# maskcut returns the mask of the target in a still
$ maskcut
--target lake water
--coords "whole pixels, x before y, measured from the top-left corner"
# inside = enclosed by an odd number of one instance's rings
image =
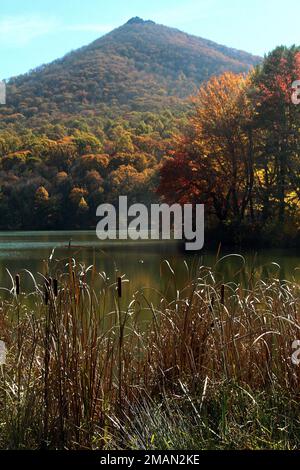
[[[208,252],[204,250],[199,254],[186,254],[180,250],[177,243],[173,241],[140,241],[136,242],[118,241],[109,241],[105,242],[98,240],[94,231],[83,231],[71,232],[65,231],[43,232],[12,232],[0,232],[0,286],[5,287],[11,287],[11,282],[7,269],[14,275],[20,272],[22,279],[22,289],[31,291],[33,287],[32,278],[22,270],[27,269],[36,275],[38,272],[45,274],[47,270],[45,263],[54,249],[51,263],[53,276],[58,271],[62,271],[70,256],[74,257],[80,262],[88,266],[94,262],[98,271],[104,271],[114,279],[118,275],[125,274],[133,289],[142,287],[161,288],[170,270],[163,261],[167,259],[176,273],[178,285],[183,284],[188,275],[184,261],[191,267],[195,267],[198,263],[208,266],[213,266],[216,262],[216,252]],[[244,253],[248,272],[255,266],[259,276],[273,275],[285,279],[296,279],[300,282],[300,251],[284,250],[266,250],[256,253],[252,252]],[[238,273],[243,264],[243,260],[238,257],[229,257],[218,263],[217,270],[226,280],[237,280]],[[221,256],[227,255],[226,251]],[[271,263],[277,263],[280,267]]]

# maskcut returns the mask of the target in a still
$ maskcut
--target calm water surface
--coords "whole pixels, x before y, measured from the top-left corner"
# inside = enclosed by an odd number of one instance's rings
[[[4,287],[10,287],[11,283],[7,269],[14,275],[21,272],[23,289],[31,289],[33,285],[29,275],[22,271],[26,269],[34,273],[46,273],[46,261],[54,250],[51,263],[53,273],[63,269],[70,256],[75,257],[78,261],[87,266],[95,262],[98,271],[104,271],[114,279],[117,273],[125,274],[132,288],[149,287],[160,288],[170,272],[163,260],[167,259],[176,273],[178,285],[183,284],[188,275],[184,261],[191,267],[195,267],[199,263],[206,266],[214,266],[216,261],[216,253],[203,250],[200,255],[187,255],[180,250],[176,242],[170,241],[140,241],[136,242],[118,241],[108,241],[104,242],[97,239],[95,231],[83,231],[71,232],[63,231],[41,232],[0,232],[0,285]],[[254,265],[259,276],[273,275],[285,279],[296,279],[300,281],[300,251],[284,250],[263,250],[265,251],[243,253],[248,273]],[[237,279],[238,273],[243,264],[243,260],[238,257],[229,257],[218,263],[217,270],[227,280]],[[227,252],[220,255],[225,256]]]

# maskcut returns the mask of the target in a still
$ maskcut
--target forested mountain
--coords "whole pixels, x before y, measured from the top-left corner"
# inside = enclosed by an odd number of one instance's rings
[[[225,47],[210,41],[186,34],[180,31],[137,18],[132,18],[127,23],[89,45],[70,53],[63,58],[18,77],[11,79],[8,85],[7,96],[7,107],[0,109],[3,119],[9,122],[20,119],[31,118],[42,117],[55,116],[55,118],[76,114],[109,112],[111,116],[118,114],[120,110],[155,111],[167,105],[174,106],[180,98],[184,98],[195,92],[201,83],[211,76],[220,74],[225,71],[244,72],[259,62],[260,58],[247,53]]]
[[[50,229],[96,228],[96,210],[99,204],[108,202],[117,205],[119,195],[127,195],[130,203],[150,203],[165,200],[171,203],[202,202],[206,205],[206,228],[219,239],[221,232],[223,240],[256,243],[258,238],[270,244],[290,243],[300,245],[300,169],[299,165],[300,143],[299,131],[300,107],[292,102],[293,84],[300,76],[300,48],[281,46],[271,52],[257,68],[260,58],[138,18],[133,18],[128,23],[85,47],[25,75],[11,79],[7,88],[7,105],[0,107],[0,229]]]

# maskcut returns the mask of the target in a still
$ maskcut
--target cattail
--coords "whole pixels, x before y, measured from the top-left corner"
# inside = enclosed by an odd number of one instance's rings
[[[122,296],[122,281],[121,277],[118,277],[117,282],[118,297],[121,298]]]
[[[224,305],[225,305],[225,286],[226,285],[222,284],[221,289],[221,304]]]
[[[16,286],[16,295],[20,295],[20,276],[18,273],[15,278]]]
[[[57,279],[53,279],[53,292],[55,297],[59,296],[58,295],[58,281]]]

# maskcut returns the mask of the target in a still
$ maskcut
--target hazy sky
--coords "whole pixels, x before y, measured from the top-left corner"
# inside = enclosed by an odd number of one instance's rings
[[[133,16],[139,16],[145,19],[150,19],[214,41],[225,45],[250,52],[254,54],[262,55],[278,45],[300,44],[300,0],[216,0],[55,0],[0,0],[0,52],[1,58],[0,79],[23,73],[43,63],[49,62],[72,50],[89,43],[114,28],[124,23]]]

